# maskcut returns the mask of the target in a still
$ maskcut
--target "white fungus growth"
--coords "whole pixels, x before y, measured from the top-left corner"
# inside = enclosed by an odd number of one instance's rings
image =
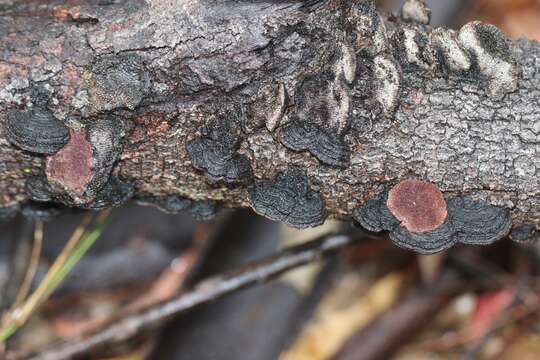
[[[487,83],[487,91],[490,96],[497,100],[503,98],[506,93],[516,91],[518,87],[518,77],[519,71],[515,61],[512,56],[505,36],[498,28],[493,25],[485,24],[479,21],[475,21],[469,23],[462,27],[459,33],[459,39],[461,43],[474,57],[481,77],[485,79]]]
[[[456,73],[465,72],[470,70],[472,63],[469,54],[462,47],[459,42],[457,33],[453,30],[438,28],[433,31],[430,35],[430,43],[435,52],[437,52],[443,60],[443,64],[449,72]]]
[[[329,115],[329,121],[332,128],[337,131],[338,134],[343,134],[349,129],[349,120],[351,101],[349,91],[338,77],[337,81],[330,85],[330,90],[327,96],[327,100]]]
[[[377,11],[372,6],[364,5],[354,9],[352,16],[355,20],[355,24],[357,35],[357,47],[362,50],[373,56],[385,51],[388,49],[387,31],[383,20]]]
[[[267,129],[272,132],[279,126],[284,115],[285,110],[287,105],[287,101],[288,95],[284,84],[280,83],[276,92],[272,111],[267,118],[266,125]]]
[[[357,66],[356,55],[353,49],[343,43],[341,51],[342,55],[340,60],[337,64],[339,69],[336,69],[336,74],[342,73],[344,78],[348,84],[352,84],[356,77],[356,72]]]
[[[424,69],[428,69],[430,67],[423,58],[422,51],[418,42],[417,41],[417,37],[420,36],[420,33],[414,29],[410,28],[404,28],[402,34],[403,47],[405,51],[405,59],[408,64],[412,64]]]
[[[431,17],[431,11],[430,9],[424,0],[406,0],[402,7],[401,16],[404,21],[417,23],[427,25],[430,23]]]
[[[390,55],[384,54],[374,57],[374,97],[381,106],[383,111],[386,115],[390,115],[395,111],[398,104],[401,90],[402,77],[401,68],[397,62]]]

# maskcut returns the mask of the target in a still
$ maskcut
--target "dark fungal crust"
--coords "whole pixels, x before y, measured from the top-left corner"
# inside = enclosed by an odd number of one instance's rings
[[[305,172],[296,167],[292,167],[278,174],[274,180],[256,182],[251,188],[249,192],[249,199],[253,209],[259,214],[276,221],[280,221],[296,228],[304,228],[317,226],[322,224],[326,218],[326,212],[324,202],[320,194],[310,189],[308,179]]]
[[[46,108],[34,108],[26,111],[14,110],[8,114],[6,124],[6,135],[8,140],[14,145],[24,150],[38,154],[54,154],[67,144],[70,135],[69,129]]]
[[[116,207],[122,205],[132,198],[135,192],[134,184],[129,181],[121,179],[115,176],[111,176],[108,182],[96,194],[94,199],[90,202],[78,205],[79,208],[91,210],[99,210],[111,207]]]
[[[126,108],[132,110],[138,106],[147,93],[150,86],[150,78],[148,73],[145,69],[142,59],[137,54],[128,54],[112,55],[100,56],[92,65],[89,71],[88,80],[90,100],[92,105],[96,111],[108,111],[120,108]]]
[[[13,206],[1,207],[0,208],[0,221],[3,221],[11,219],[16,216],[20,209],[20,205],[11,205]]]
[[[401,226],[396,226],[393,231],[390,232],[390,239],[399,246],[422,254],[433,254],[450,248],[458,242],[450,222],[446,221],[443,225],[431,231],[422,233],[413,233]]]
[[[525,244],[536,243],[540,238],[540,231],[532,224],[523,224],[525,225],[518,226],[512,229],[509,236],[511,240],[521,244]]]
[[[452,224],[456,234],[457,241],[464,244],[479,245],[488,245],[502,238],[508,234],[512,226],[512,219],[509,211],[503,208],[494,206],[482,201],[476,201],[468,197],[457,197],[448,199],[448,206]]]
[[[335,133],[327,131],[312,123],[301,121],[293,121],[282,128],[280,134],[280,140],[283,145],[288,148],[295,151],[307,151],[317,158],[324,164],[340,168],[345,168],[349,166],[350,162],[350,151],[349,146],[345,141],[343,137]]]
[[[194,168],[205,172],[210,181],[217,182],[222,181],[229,184],[235,184],[249,182],[252,180],[253,175],[250,163],[246,156],[237,152],[240,148],[241,138],[236,125],[230,120],[226,119],[222,121],[214,121],[204,128],[201,136],[188,142],[185,146]]]
[[[213,219],[223,207],[218,202],[210,201],[195,201],[185,197],[177,196],[143,197],[145,196],[136,198],[137,203],[144,206],[153,206],[166,213],[171,214],[177,214],[183,212],[187,212],[198,220],[202,220],[204,221]]]
[[[458,243],[472,245],[488,245],[507,236],[512,225],[512,219],[508,210],[500,207],[494,206],[482,201],[476,201],[469,197],[450,197],[447,201],[447,207],[448,215],[445,221],[437,228],[419,233],[410,231],[394,216],[387,206],[388,195],[386,191],[381,197],[369,201],[363,206],[355,210],[353,216],[356,222],[369,231],[379,232],[384,230],[389,231],[391,240],[398,246],[424,254],[435,253],[449,248]]]

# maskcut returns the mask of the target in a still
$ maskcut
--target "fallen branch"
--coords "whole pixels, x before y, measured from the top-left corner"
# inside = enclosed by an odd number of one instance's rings
[[[356,0],[211,2],[196,0],[187,2],[151,1],[107,2],[105,6],[84,0],[75,3],[16,1],[2,7],[0,37],[0,217],[14,213],[29,200],[54,202],[86,209],[118,205],[132,196],[170,211],[189,210],[204,217],[210,210],[191,201],[217,201],[231,207],[251,207],[262,214],[298,227],[317,225],[327,216],[349,220],[354,210],[382,192],[383,185],[414,177],[432,182],[447,196],[466,194],[511,211],[514,225],[540,226],[538,162],[540,107],[538,103],[540,44],[530,40],[509,41],[495,27],[473,22],[456,32],[429,27],[429,10],[413,7],[422,1],[408,1],[401,18],[378,13],[370,0]],[[282,202],[269,204],[268,199],[278,196]]]

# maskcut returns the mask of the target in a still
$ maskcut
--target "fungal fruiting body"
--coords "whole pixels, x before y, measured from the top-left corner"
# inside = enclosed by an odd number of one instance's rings
[[[72,131],[69,141],[66,146],[56,153],[47,157],[45,161],[45,168],[42,174],[27,179],[26,186],[26,192],[31,200],[39,202],[58,202],[64,205],[88,209],[99,209],[111,206],[117,206],[128,200],[134,193],[133,185],[111,175],[113,166],[118,159],[121,150],[122,124],[112,119],[95,119],[92,123],[76,131]]]
[[[93,169],[94,165],[93,150],[91,144],[86,138],[86,133],[83,131],[72,132],[70,140],[66,146],[55,154],[47,158],[46,163],[46,171],[48,181],[63,187],[67,191],[74,196],[82,196],[93,177]]]
[[[308,151],[323,163],[329,165],[343,168],[348,166],[350,162],[350,150],[348,145],[340,135],[327,131],[312,123],[300,121],[294,121],[282,127],[280,139],[283,145],[292,150],[297,151]]]
[[[450,197],[447,202],[438,188],[433,184],[424,181],[414,180],[405,180],[383,194],[380,198],[371,200],[354,212],[354,218],[362,226],[368,230],[378,232],[385,230],[390,231],[390,239],[399,246],[425,254],[429,254],[444,250],[458,243],[477,245],[483,245],[490,244],[508,235],[513,221],[508,210],[466,197]]]
[[[390,211],[401,223],[408,231],[415,233],[422,233],[434,230],[440,227],[445,221],[447,217],[447,208],[445,200],[442,193],[435,185],[428,182],[417,180],[410,180],[401,182],[391,189],[388,196],[387,205]]]
[[[153,206],[166,213],[171,214],[177,214],[181,212],[187,212],[197,219],[202,221],[209,220],[215,217],[222,208],[220,204],[214,201],[195,201],[191,199],[180,196],[170,195],[172,196],[158,196],[160,197],[145,196],[137,198],[137,204],[148,206]]]
[[[324,202],[320,194],[310,189],[307,175],[302,170],[292,167],[278,174],[274,180],[256,182],[251,188],[249,192],[249,199],[253,209],[258,213],[273,220],[281,221],[293,227],[300,228],[314,227],[322,224],[326,217],[326,212]]]
[[[501,99],[506,93],[516,91],[518,87],[518,68],[509,48],[507,41],[503,33],[496,26],[482,23],[478,21],[474,21],[463,26],[459,33],[459,38],[463,46],[470,52],[474,59],[480,75],[484,78],[488,86],[488,92],[494,99]]]
[[[221,181],[232,184],[250,181],[253,175],[250,163],[246,156],[237,152],[240,146],[240,139],[238,133],[233,128],[227,119],[221,122],[214,122],[208,125],[203,131],[203,135],[190,141],[186,145],[186,149],[193,165],[196,169],[204,171],[210,180],[216,182]]]
[[[7,119],[5,130],[7,139],[14,145],[22,149],[33,153],[42,154],[54,154],[67,144],[70,135],[69,129],[48,110],[44,108],[38,108],[25,111],[16,110],[9,113]]]

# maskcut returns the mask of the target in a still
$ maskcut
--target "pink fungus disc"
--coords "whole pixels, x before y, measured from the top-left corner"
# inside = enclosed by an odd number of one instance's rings
[[[448,215],[446,202],[441,192],[436,185],[428,182],[417,180],[405,180],[392,188],[388,197],[387,206],[391,212],[402,224],[408,231],[415,233],[425,233],[436,229],[444,223]]]
[[[58,184],[68,191],[78,195],[83,195],[94,174],[93,167],[93,150],[91,145],[87,139],[84,130],[77,132],[72,132],[69,143],[54,155],[47,157],[46,164],[46,174],[48,181],[52,184]]]

